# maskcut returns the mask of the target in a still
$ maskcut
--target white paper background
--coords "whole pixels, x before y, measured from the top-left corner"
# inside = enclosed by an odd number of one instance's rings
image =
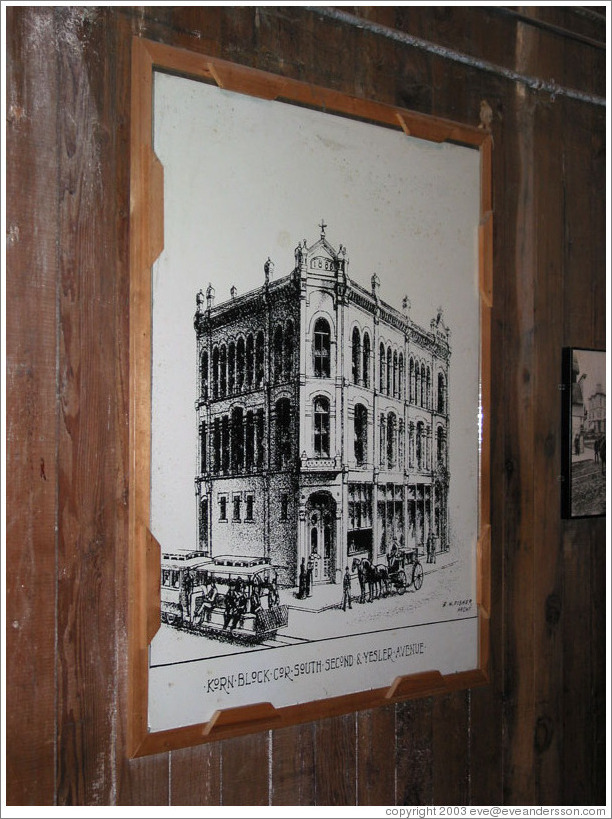
[[[212,283],[216,290],[216,305],[229,298],[232,284],[242,293],[263,285],[263,264],[270,255],[279,279],[294,267],[294,247],[305,239],[310,246],[319,236],[321,218],[327,223],[326,237],[334,247],[345,244],[350,262],[348,276],[369,290],[372,272],[379,275],[381,299],[400,310],[404,294],[410,299],[413,319],[425,329],[441,304],[451,336],[449,468],[452,476],[449,500],[450,536],[462,569],[454,573],[452,592],[475,598],[474,559],[478,510],[478,372],[479,322],[477,288],[477,236],[480,184],[478,150],[408,138],[401,132],[280,103],[264,101],[183,78],[155,74],[154,147],[164,167],[165,248],[153,271],[152,454],[151,529],[165,551],[196,548],[196,518],[194,482],[196,467],[196,345],[193,324],[197,292]],[[171,727],[176,716],[164,716],[169,698],[151,694],[153,727]],[[164,626],[152,646],[159,661],[177,634]],[[466,669],[475,667],[473,639],[465,652]],[[451,646],[439,629],[437,655],[443,655]],[[431,602],[423,605],[419,622],[432,618]],[[430,653],[431,667],[442,668],[440,657]]]

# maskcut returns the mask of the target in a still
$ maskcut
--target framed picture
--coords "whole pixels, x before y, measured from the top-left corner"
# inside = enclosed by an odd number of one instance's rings
[[[562,475],[562,514],[564,518],[579,518],[605,515],[606,507],[606,351],[572,347],[563,348],[562,415],[563,426]]]
[[[130,749],[136,756],[487,682],[490,593],[489,453],[490,313],[492,294],[491,136],[484,130],[433,118],[135,38],[132,75],[130,453]]]

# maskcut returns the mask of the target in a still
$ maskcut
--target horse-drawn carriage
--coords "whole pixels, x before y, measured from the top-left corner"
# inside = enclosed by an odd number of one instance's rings
[[[354,558],[352,565],[352,571],[357,571],[361,591],[360,602],[366,602],[366,589],[368,593],[367,602],[371,602],[375,597],[387,596],[392,590],[402,595],[407,589],[412,588],[417,591],[422,587],[424,574],[422,565],[418,558],[418,549],[412,550],[392,550],[387,557],[387,564],[373,564],[368,558]]]
[[[209,634],[217,633],[226,638],[258,641],[275,637],[278,629],[288,624],[288,607],[279,603],[276,572],[269,559],[229,556],[210,558],[200,551],[180,554],[163,553],[162,558],[161,597],[161,620],[169,625],[195,632]]]

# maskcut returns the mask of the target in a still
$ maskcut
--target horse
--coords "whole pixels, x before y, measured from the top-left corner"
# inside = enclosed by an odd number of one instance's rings
[[[383,564],[370,564],[370,569],[372,580],[377,591],[377,597],[386,596],[389,592],[389,588],[390,576],[388,567]]]
[[[387,594],[389,589],[389,573],[387,567],[382,564],[376,565],[366,558],[354,558],[353,563],[353,571],[357,568],[358,575],[361,591],[360,602],[366,602],[365,597],[365,588],[367,583],[368,591],[368,597],[367,602],[371,602],[375,599]]]
[[[358,579],[360,587],[360,594],[359,603],[366,603],[366,572],[363,564],[364,560],[354,557],[352,565],[352,573],[357,569]]]

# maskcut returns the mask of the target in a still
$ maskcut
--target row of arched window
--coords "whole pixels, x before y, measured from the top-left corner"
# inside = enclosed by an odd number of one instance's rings
[[[210,466],[211,472],[219,474],[234,474],[263,468],[265,425],[263,409],[245,411],[240,407],[235,407],[230,413],[215,418],[211,426],[212,456]],[[380,447],[379,445],[380,467],[390,469],[403,468],[405,453],[404,421],[393,412],[380,414],[379,423]],[[295,447],[292,423],[291,401],[287,398],[281,398],[276,402],[272,421],[274,432],[274,450],[273,457],[276,468],[283,468],[290,465],[295,454]],[[421,421],[408,424],[408,467],[420,469],[431,469],[431,430]],[[315,457],[330,457],[330,402],[326,396],[318,395],[313,400],[313,452]],[[368,410],[363,404],[356,404],[354,410],[354,455],[357,466],[368,463]],[[442,467],[446,462],[446,434],[442,425],[436,429],[436,464]],[[207,471],[208,432],[204,421],[200,428],[200,455],[201,471]]]
[[[431,367],[411,357],[409,362],[408,383],[408,401],[415,405],[442,413],[446,413],[446,380],[443,373],[439,373],[435,406],[432,400],[432,384]],[[398,399],[404,399],[404,388],[405,370],[403,353],[381,342],[379,348],[379,361],[378,384],[379,392]],[[370,370],[370,337],[366,329],[362,336],[358,327],[354,327],[352,334],[352,379],[353,383],[369,388],[371,383]]]
[[[433,409],[441,414],[447,413],[447,388],[445,376],[442,372],[438,373],[437,388],[434,405],[432,395],[432,380],[430,367],[411,358],[409,365],[409,402],[427,409]]]
[[[265,370],[265,337],[263,330],[213,346],[211,362],[207,350],[202,351],[200,362],[201,397],[205,400],[222,398],[263,386]],[[412,404],[443,413],[447,412],[447,387],[444,373],[438,373],[437,392],[434,405],[432,398],[432,376],[430,366],[410,357],[408,375],[408,400]],[[294,374],[295,344],[295,330],[293,320],[276,325],[273,335],[272,356],[272,376],[275,383],[290,381]],[[381,342],[379,349],[379,392],[403,400],[405,372],[403,353]],[[320,316],[315,322],[313,330],[312,353],[313,370],[315,377],[328,378],[331,373],[331,332],[328,320]],[[371,353],[370,336],[366,330],[362,335],[356,326],[352,334],[352,382],[367,388],[371,387]]]
[[[213,473],[222,474],[237,473],[263,468],[264,436],[264,414],[263,409],[245,411],[239,407],[235,407],[230,413],[215,418],[211,425],[211,457],[210,468]],[[200,427],[200,465],[202,473],[207,471],[208,430],[204,421]]]
[[[404,361],[403,354],[393,350],[389,345],[385,350],[385,345],[381,342],[379,349],[379,391],[384,394],[397,398],[403,398],[404,380]]]
[[[262,328],[255,335],[251,333],[223,343],[214,345],[210,363],[207,349],[202,351],[200,361],[200,375],[201,395],[204,400],[222,398],[258,388],[263,387],[265,372],[265,336]],[[283,324],[278,324],[274,330],[272,353],[272,373],[274,381],[278,383],[289,381],[293,375],[294,353],[294,323],[290,320]]]
[[[405,444],[404,423],[402,419],[398,420],[394,412],[380,415],[379,424],[380,445],[379,450],[379,462],[381,467],[390,469],[403,468],[405,453]],[[412,422],[408,423],[408,467],[421,470],[432,468],[431,429],[421,421],[416,423]],[[445,466],[447,454],[446,447],[446,434],[444,428],[441,424],[436,431],[436,466]]]

